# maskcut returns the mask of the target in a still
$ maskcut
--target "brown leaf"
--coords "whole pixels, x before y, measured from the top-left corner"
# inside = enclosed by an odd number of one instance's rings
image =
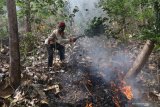
[[[50,90],[54,91],[55,94],[58,94],[60,91],[60,87],[57,83],[56,85],[51,86],[46,89],[43,90],[46,91],[52,91]]]
[[[156,70],[156,64],[149,64],[148,67],[150,70]]]

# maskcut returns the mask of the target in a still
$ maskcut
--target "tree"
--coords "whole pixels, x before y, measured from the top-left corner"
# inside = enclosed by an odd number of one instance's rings
[[[134,63],[132,67],[126,75],[126,78],[135,77],[140,71],[149,57],[154,48],[156,43],[157,43],[160,38],[160,31],[159,33],[160,25],[160,8],[159,1],[155,0],[132,0],[121,0],[123,1],[115,0],[102,0],[102,6],[105,11],[107,11],[110,17],[112,22],[116,22],[115,21],[118,23],[122,22],[123,23],[117,25],[121,25],[123,29],[121,30],[121,27],[118,28],[120,29],[118,33],[122,32],[121,31],[126,31],[123,33],[130,33],[130,34],[135,36],[139,39],[147,40],[146,45],[145,43],[144,47],[141,52],[138,56]],[[134,27],[132,29],[128,29],[132,26]],[[135,29],[139,29],[137,31],[133,30]]]
[[[130,68],[125,77],[125,79],[132,78],[136,77],[136,76],[140,71],[148,59],[153,50],[155,46],[155,42],[151,40],[147,40],[142,50],[138,56],[137,57],[133,64],[134,65]]]
[[[127,38],[127,33],[131,33],[134,32],[135,29],[131,28],[136,24],[133,23],[135,23],[134,19],[135,13],[135,11],[134,11],[136,7],[133,6],[131,1],[129,0],[101,0],[100,4],[103,10],[106,11],[107,11],[108,15],[110,19],[111,26],[110,31],[112,32],[107,32],[111,35],[116,38],[118,38],[124,40]]]
[[[25,25],[26,32],[31,32],[31,27],[33,26],[33,22],[35,24],[41,25],[41,22],[43,22],[43,23],[47,21],[47,19],[51,17],[52,16],[54,16],[54,20],[53,18],[52,23],[58,19],[60,20],[65,18],[63,17],[65,17],[63,13],[64,1],[62,0],[40,0],[42,1],[38,0],[17,0],[16,4],[19,9],[17,11],[19,20],[20,19],[26,20],[25,21],[25,23],[26,27]],[[52,21],[48,22],[51,23],[51,22]],[[35,29],[35,26],[34,27]]]
[[[90,23],[88,27],[85,31],[85,35],[90,36],[88,37],[98,36],[105,33],[105,25],[104,27],[103,22],[105,22],[106,18],[98,17],[94,17],[92,21]]]
[[[15,0],[7,0],[7,6],[8,14],[9,30],[9,39],[10,55],[10,79],[11,85],[15,88],[16,88],[20,85],[21,77],[20,64],[20,60],[19,45],[18,29],[17,18],[16,9]]]
[[[148,33],[144,35],[153,36],[152,39],[148,40],[147,41],[144,46],[141,52],[138,56],[133,64],[132,68],[130,68],[129,72],[126,74],[125,79],[132,78],[136,76],[140,71],[141,69],[144,65],[146,61],[147,61],[155,46],[156,41],[159,40],[160,36],[160,24],[159,26],[160,22],[159,23],[160,19],[160,3],[156,1],[155,3],[154,1],[154,7],[156,19],[155,24],[156,27],[155,28],[152,32],[153,33],[149,32],[145,32]]]
[[[31,13],[30,0],[25,1],[26,3],[26,9],[27,7],[26,14],[26,23],[25,21],[26,25],[26,32],[31,32],[31,20],[30,22],[31,17]]]
[[[46,32],[47,34],[52,28],[53,30],[53,25],[55,28],[55,23],[57,26],[57,21],[64,20],[65,17],[63,12],[64,6],[64,1],[62,0],[16,0],[17,12],[18,21],[19,25],[19,33],[21,33],[23,37],[23,41],[20,41],[20,51],[22,58],[26,59],[28,54],[28,52],[35,52],[32,50],[36,49],[37,45],[37,41],[44,35],[45,36],[47,36]],[[63,17],[62,15],[63,13]]]

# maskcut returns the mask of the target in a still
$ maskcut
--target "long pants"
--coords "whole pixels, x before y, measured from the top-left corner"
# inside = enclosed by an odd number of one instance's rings
[[[53,61],[53,53],[56,49],[60,52],[58,52],[61,62],[62,61],[65,59],[65,47],[64,46],[59,44],[60,43],[54,43],[56,44],[51,44],[47,45],[48,57],[48,67],[52,67]],[[54,49],[54,50],[53,51],[53,49]]]

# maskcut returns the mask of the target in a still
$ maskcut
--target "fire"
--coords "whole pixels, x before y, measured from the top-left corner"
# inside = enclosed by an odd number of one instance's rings
[[[93,104],[91,103],[87,103],[85,107],[93,107]]]
[[[127,83],[123,80],[121,80],[120,84],[120,88],[119,86],[121,92],[126,95],[126,97],[129,99],[127,100],[132,100],[133,96],[132,90],[131,86],[127,85]]]
[[[112,91],[115,93],[113,97],[112,98],[113,101],[115,105],[115,107],[121,107],[121,101],[119,95],[119,93],[123,93],[127,98],[128,100],[132,100],[133,98],[132,90],[131,86],[127,85],[127,83],[123,80],[121,80],[119,79],[120,82],[116,84],[114,81],[111,81],[110,83]]]
[[[121,90],[126,96],[130,101],[133,97],[131,86],[124,86],[126,87],[122,87]]]
[[[113,92],[114,92],[114,97],[113,95],[112,99],[115,105],[115,107],[120,107],[124,105],[122,105],[123,103],[122,104],[121,99],[119,95],[121,94],[119,93],[123,93],[126,97],[128,100],[132,100],[133,98],[132,90],[131,86],[127,85],[126,81],[124,81],[122,77],[124,76],[120,74],[124,74],[120,72],[116,72],[118,73],[118,78],[115,78],[115,80],[110,81],[110,85]]]

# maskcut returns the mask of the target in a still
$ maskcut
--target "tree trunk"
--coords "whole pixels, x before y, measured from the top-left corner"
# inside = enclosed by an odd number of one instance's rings
[[[7,6],[8,14],[9,30],[9,39],[10,55],[10,79],[11,85],[15,88],[17,88],[20,84],[21,77],[20,64],[20,59],[19,46],[19,42],[18,29],[17,18],[16,9],[15,0],[7,0]]]
[[[127,74],[126,73],[125,79],[133,78],[137,76],[137,75],[145,64],[149,57],[151,53],[154,48],[154,44],[155,44],[153,41],[149,40],[147,40],[141,52],[136,59],[133,64],[132,68],[130,68],[130,69]]]
[[[132,78],[133,78],[139,73],[141,69],[144,65],[145,63],[148,59],[151,53],[154,48],[155,44],[155,41],[147,40],[147,41],[141,52],[138,56],[134,63],[133,64],[132,68],[131,68],[127,74],[126,73],[125,79]],[[160,34],[160,11],[159,13],[160,9],[160,5],[158,1],[154,2],[154,7],[156,19],[155,26],[156,26],[156,30],[155,34]]]
[[[31,13],[30,0],[27,0],[26,3],[27,8],[26,15],[26,33],[29,32],[31,32],[31,20],[30,22]]]

